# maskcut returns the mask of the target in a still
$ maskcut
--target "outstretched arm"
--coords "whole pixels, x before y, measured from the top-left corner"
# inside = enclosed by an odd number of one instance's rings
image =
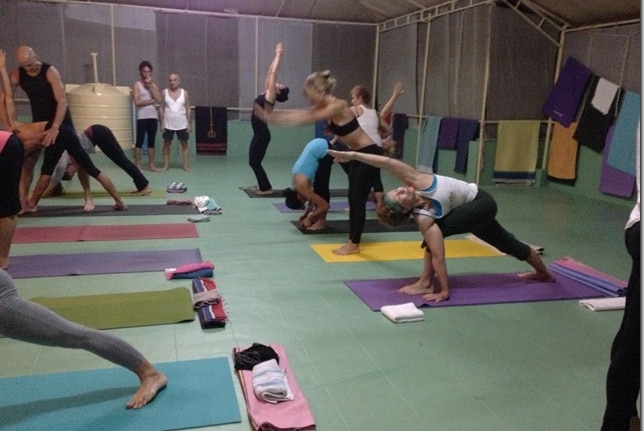
[[[265,82],[266,100],[271,103],[274,103],[276,98],[277,92],[276,85],[277,87],[277,76],[278,76],[281,59],[283,55],[284,50],[282,42],[281,42],[276,45],[274,58],[268,70]]]
[[[333,156],[336,161],[343,162],[354,160],[368,164],[378,168],[385,169],[407,185],[420,190],[429,186],[432,182],[433,178],[433,174],[424,173],[420,172],[414,168],[399,160],[384,156],[351,151],[344,151],[328,150],[327,153]]]
[[[15,126],[16,114],[13,96],[13,91],[9,76],[6,67],[6,53],[4,50],[0,50],[0,75],[2,82],[2,91],[0,107],[0,120],[3,124],[5,130],[13,130]]]
[[[380,117],[383,118],[389,114],[392,110],[395,103],[400,95],[404,92],[404,88],[401,82],[396,82],[394,86],[392,94],[390,98],[386,103],[380,112]]]

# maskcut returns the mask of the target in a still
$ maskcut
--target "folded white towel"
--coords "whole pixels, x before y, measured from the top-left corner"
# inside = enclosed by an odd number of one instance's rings
[[[258,398],[267,402],[275,404],[279,402],[293,400],[294,397],[288,384],[285,371],[281,369],[275,359],[272,359],[255,365],[252,370],[252,383],[254,392]]]
[[[600,78],[596,87],[594,95],[591,101],[592,106],[605,115],[608,113],[619,88],[617,84],[611,82],[603,78]]]
[[[396,305],[389,305],[381,307],[380,311],[385,316],[395,323],[411,322],[424,320],[424,313],[412,303],[407,303]]]
[[[588,299],[580,300],[579,304],[588,308],[593,311],[619,310],[625,308],[625,297],[616,297],[612,298],[608,298]]]

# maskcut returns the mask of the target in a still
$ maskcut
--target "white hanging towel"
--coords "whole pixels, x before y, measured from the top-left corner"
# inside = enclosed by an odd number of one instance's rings
[[[606,115],[610,109],[619,87],[618,85],[603,78],[600,78],[597,85],[592,101],[591,99],[592,106],[596,108],[599,111]]]

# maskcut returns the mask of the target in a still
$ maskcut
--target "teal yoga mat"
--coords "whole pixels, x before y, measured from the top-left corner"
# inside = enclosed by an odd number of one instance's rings
[[[127,410],[124,406],[138,387],[138,379],[129,371],[120,367],[104,369],[8,378],[0,379],[0,428],[4,431],[43,431],[47,430],[90,431],[161,431],[201,427],[241,422],[240,411],[232,380],[232,374],[227,357],[211,359],[163,363],[156,365],[169,379],[168,385],[151,403],[139,410]]]

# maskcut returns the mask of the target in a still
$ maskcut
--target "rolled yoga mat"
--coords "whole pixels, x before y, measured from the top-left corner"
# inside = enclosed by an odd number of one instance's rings
[[[424,259],[424,250],[421,246],[421,241],[395,241],[391,242],[360,243],[360,254],[344,255],[336,255],[331,251],[343,245],[344,244],[312,244],[311,246],[318,255],[327,263],[338,263],[374,261],[409,260]],[[451,239],[445,241],[445,252],[447,258],[468,257],[488,257],[501,256],[505,255],[492,247],[484,243],[467,238],[463,239]]]
[[[0,380],[0,423],[3,431],[63,430],[70,431],[105,430],[132,431],[161,431],[194,428],[241,422],[241,416],[228,359],[223,357],[218,358],[162,363],[154,365],[170,379],[167,388],[160,391],[152,402],[138,410],[126,410],[125,405],[138,387],[138,379],[133,373],[122,367],[51,374],[4,378]]]
[[[197,228],[191,223],[185,222],[183,223],[152,224],[118,225],[91,225],[36,227],[25,227],[19,226],[15,231],[12,243],[17,244],[56,242],[98,241],[131,240],[169,239],[186,238],[198,238]]]
[[[89,212],[83,211],[82,205],[48,206],[38,206],[38,211],[34,213],[26,213],[19,216],[28,218],[39,217],[59,217],[82,216],[137,216],[160,215],[181,215],[185,214],[190,215],[198,214],[198,211],[193,207],[189,205],[146,204],[134,204],[128,206],[126,211],[115,211],[112,205],[97,205],[93,211]]]
[[[422,299],[422,295],[408,295],[396,291],[401,287],[417,281],[418,277],[387,279],[359,280],[348,281],[344,283],[372,310],[377,312],[384,305],[396,305],[411,302],[418,307],[441,307],[509,303],[579,299],[603,297],[601,292],[563,275],[557,275],[556,282],[539,282],[522,279],[515,273],[493,274],[449,275],[450,289],[450,299],[442,302],[427,302]]]
[[[10,266],[7,271],[13,279],[26,278],[102,274],[145,272],[154,272],[159,271],[162,278],[165,268],[172,268],[191,263],[202,262],[200,249],[180,249],[176,250],[100,252],[65,254],[50,254],[15,256],[10,256]]]
[[[178,287],[173,289],[154,291],[150,291],[58,297],[36,297],[31,300],[74,322],[97,329],[108,329],[170,324],[195,320],[195,314],[192,304],[192,299],[189,289],[185,287]]]

